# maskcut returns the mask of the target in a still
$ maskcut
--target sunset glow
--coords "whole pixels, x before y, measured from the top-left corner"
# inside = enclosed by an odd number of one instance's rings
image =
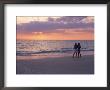
[[[80,17],[82,16],[65,16],[63,17],[17,17],[17,39],[24,40],[94,40],[94,17],[90,16],[88,17],[84,16]]]

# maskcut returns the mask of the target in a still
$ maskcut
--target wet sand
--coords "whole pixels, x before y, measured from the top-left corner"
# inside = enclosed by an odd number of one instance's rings
[[[69,56],[61,57],[52,58],[38,59],[22,60],[18,60],[17,58],[16,65],[16,74],[94,74],[94,57],[93,55],[89,55],[87,56],[83,56],[80,58],[73,58]]]

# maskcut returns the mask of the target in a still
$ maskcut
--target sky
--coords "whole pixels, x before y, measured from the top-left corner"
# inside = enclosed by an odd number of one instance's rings
[[[42,17],[38,16],[30,16],[32,17],[26,16],[17,16],[16,19],[17,38],[18,41],[18,39],[23,40],[94,40],[94,17],[92,16],[46,16]]]

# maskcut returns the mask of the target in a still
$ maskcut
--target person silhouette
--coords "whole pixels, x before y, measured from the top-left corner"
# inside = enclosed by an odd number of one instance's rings
[[[78,46],[76,42],[74,45],[74,46],[73,50],[74,48],[73,59],[76,54],[76,58],[77,56],[77,46]]]
[[[77,48],[78,52],[77,50],[78,57],[81,57],[81,52],[80,51],[81,47],[80,43],[78,43]]]

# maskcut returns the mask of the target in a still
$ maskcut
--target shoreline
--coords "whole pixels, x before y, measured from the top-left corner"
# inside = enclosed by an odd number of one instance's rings
[[[44,59],[55,58],[68,57],[72,57],[73,55],[73,50],[72,52],[64,53],[47,53],[37,54],[25,56],[17,56],[17,58],[15,59],[20,60],[27,60],[40,59]],[[82,56],[85,56],[94,55],[94,51],[88,51],[84,52],[86,51],[82,52],[84,51],[81,52]]]
[[[17,60],[16,63],[16,74],[94,74],[94,55],[85,55],[87,56],[83,56],[80,58],[72,58],[72,55],[71,57],[69,56],[62,57],[52,58],[39,59],[23,60]]]

